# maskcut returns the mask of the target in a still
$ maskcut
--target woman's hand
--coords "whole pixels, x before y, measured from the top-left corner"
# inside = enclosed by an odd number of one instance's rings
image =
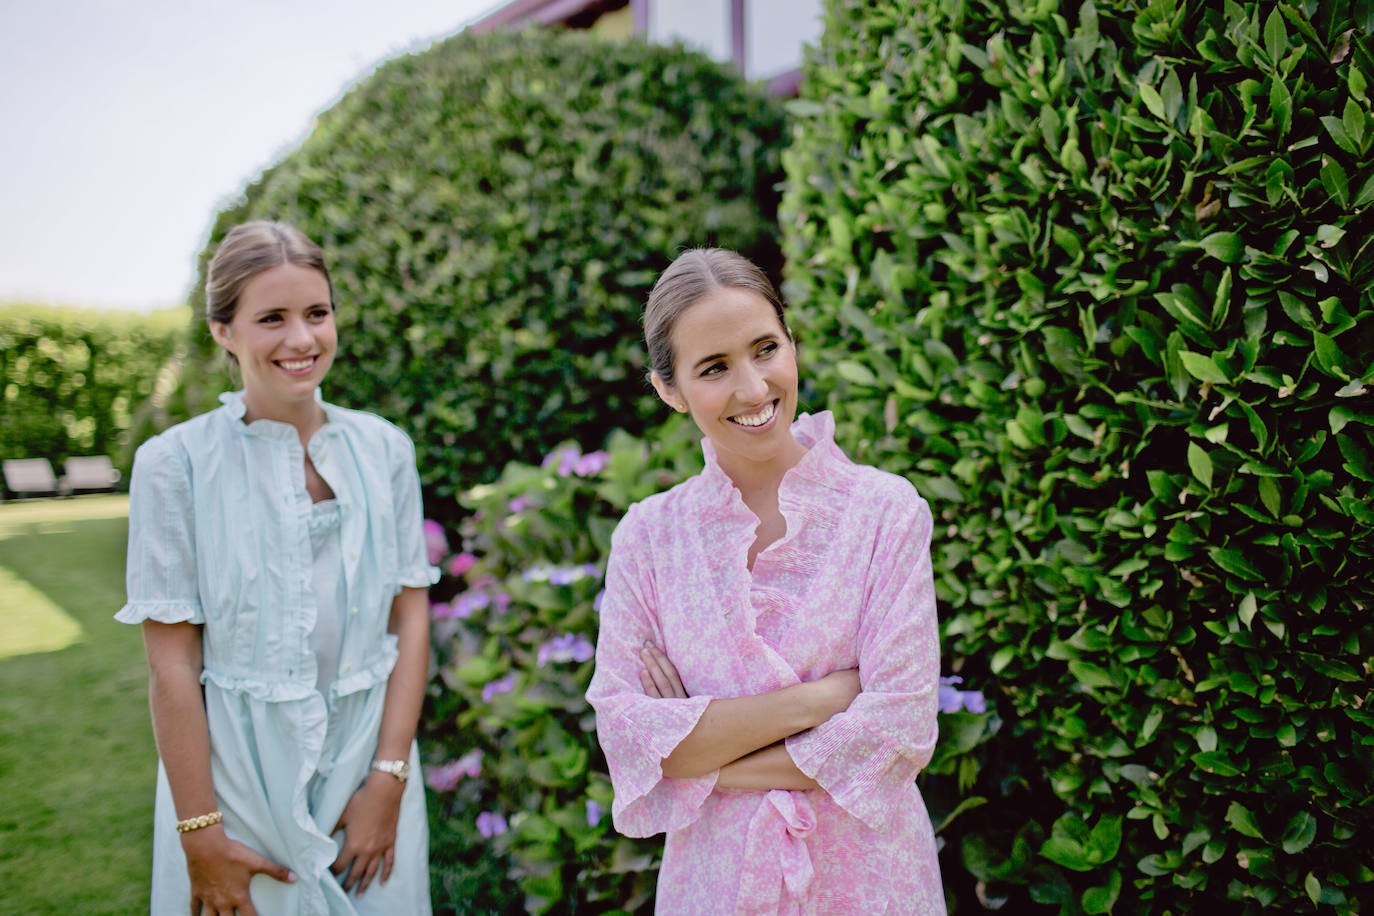
[[[664,653],[654,645],[647,643],[640,649],[640,656],[643,667],[640,672],[640,681],[646,695],[655,698],[675,698],[684,699],[688,697],[676,668]]]
[[[220,826],[216,825],[182,834],[182,845],[186,858],[191,890],[191,915],[197,916],[257,916],[249,891],[250,880],[254,874],[265,874],[284,883],[294,882],[297,878],[288,868],[270,860],[244,844],[229,838]]]
[[[339,854],[330,870],[339,878],[345,891],[365,892],[375,876],[384,885],[390,877],[394,863],[396,835],[401,800],[405,784],[388,774],[372,772],[362,786],[352,796],[334,829],[344,831],[344,841]]]

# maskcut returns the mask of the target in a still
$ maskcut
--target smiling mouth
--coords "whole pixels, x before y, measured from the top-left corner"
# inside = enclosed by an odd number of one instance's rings
[[[755,428],[765,425],[775,417],[777,410],[778,402],[776,400],[769,402],[760,412],[750,415],[736,415],[728,418],[729,422],[748,428]]]
[[[307,372],[314,366],[318,359],[317,355],[312,357],[290,360],[280,360],[276,361],[276,365],[288,372],[294,374],[299,374]]]

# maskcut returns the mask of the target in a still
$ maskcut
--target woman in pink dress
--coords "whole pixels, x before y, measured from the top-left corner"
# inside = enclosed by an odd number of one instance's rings
[[[690,414],[704,435],[705,468],[699,475],[631,507],[613,536],[593,680],[588,693],[615,790],[613,822],[627,836],[667,835],[658,884],[657,911],[672,914],[943,914],[945,909],[932,826],[913,779],[930,758],[937,737],[938,636],[929,548],[933,522],[928,506],[906,479],[849,461],[833,442],[833,418],[827,412],[797,417],[797,353],[776,291],[758,268],[734,252],[706,248],[683,253],[657,281],[643,316],[653,386],[669,407]]]

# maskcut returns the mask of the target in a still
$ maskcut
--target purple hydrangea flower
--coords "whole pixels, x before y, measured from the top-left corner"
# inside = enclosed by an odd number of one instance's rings
[[[496,695],[509,693],[514,690],[516,679],[513,673],[486,684],[482,690],[482,699],[489,704]]]
[[[578,634],[563,634],[545,643],[539,648],[537,662],[541,667],[550,662],[564,662],[568,661],[585,662],[594,656],[595,650],[591,643],[584,637]]]
[[[600,613],[606,592],[604,588],[595,596],[593,603],[593,610],[598,613]]]
[[[507,832],[508,826],[505,817],[498,812],[484,811],[477,814],[476,825],[479,832],[483,837],[489,839]]]
[[[442,526],[436,521],[426,518],[423,523],[423,533],[430,564],[437,565],[449,551],[448,543]]]
[[[963,710],[980,715],[986,711],[986,701],[982,691],[960,691],[954,685],[962,683],[962,678],[958,676],[946,676],[939,679],[939,692],[938,696],[939,712],[949,714],[956,713]]]
[[[574,468],[581,455],[580,448],[575,445],[571,445],[558,448],[548,454],[541,463],[541,468],[546,470],[555,467],[557,475],[561,477],[566,477],[573,473]]]
[[[580,477],[590,477],[600,473],[609,463],[610,457],[608,453],[602,450],[598,450],[580,456],[574,463],[571,472]]]
[[[519,514],[529,507],[531,500],[525,496],[517,496],[508,501],[507,512],[512,515]]]
[[[453,609],[452,616],[467,620],[475,611],[488,607],[491,603],[491,597],[484,591],[477,589],[471,589],[460,594],[453,603]]]
[[[605,812],[598,803],[589,799],[586,803],[586,816],[588,825],[594,827],[600,822]]]

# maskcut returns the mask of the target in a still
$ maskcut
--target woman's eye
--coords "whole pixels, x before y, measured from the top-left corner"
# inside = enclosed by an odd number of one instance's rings
[[[702,377],[719,374],[725,370],[724,364],[716,363],[705,368],[701,373]]]
[[[767,356],[773,354],[778,348],[778,343],[770,341],[762,345],[759,350],[760,355]]]
[[[282,316],[275,314],[270,314],[262,317],[261,323],[267,324],[280,322]]]
[[[328,317],[330,311],[326,309],[318,309],[311,312],[311,318],[315,320],[322,320]]]

